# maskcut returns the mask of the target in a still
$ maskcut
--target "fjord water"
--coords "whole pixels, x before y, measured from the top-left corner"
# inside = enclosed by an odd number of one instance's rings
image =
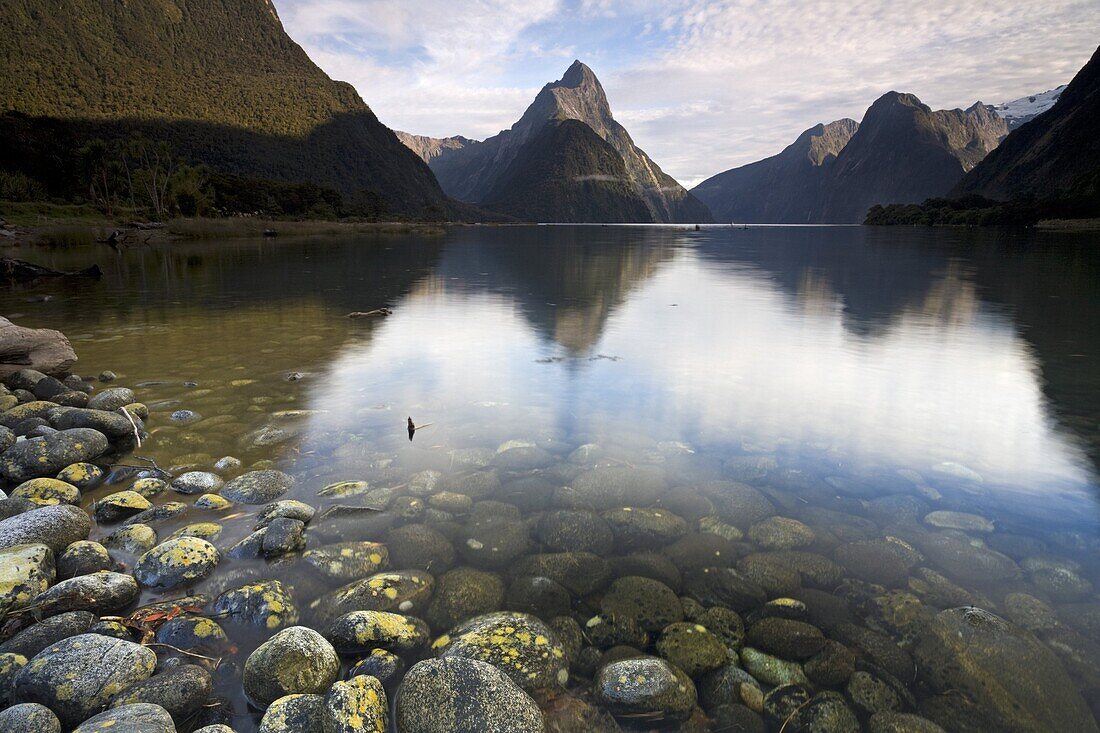
[[[439,236],[395,235],[293,240],[178,242],[159,247],[24,249],[4,253],[71,271],[99,262],[104,278],[40,283],[0,293],[1,311],[21,325],[61,329],[71,338],[84,376],[109,368],[150,407],[149,438],[138,453],[164,467],[209,466],[224,454],[252,463],[268,459],[298,479],[289,496],[317,506],[357,504],[363,497],[317,497],[318,489],[338,481],[361,480],[402,492],[423,470],[452,475],[491,470],[502,480],[491,498],[517,505],[525,520],[561,502],[555,491],[595,466],[654,467],[680,497],[716,479],[744,482],[766,493],[780,514],[805,521],[817,535],[809,549],[830,557],[841,543],[892,536],[916,546],[906,589],[937,610],[946,607],[922,594],[917,568],[940,572],[992,611],[1005,615],[1005,592],[1026,591],[1071,616],[1074,603],[1095,601],[1088,581],[1100,581],[1100,389],[1100,256],[1095,235],[1008,230],[967,231],[838,227],[665,228],[660,227],[454,228]],[[1010,577],[987,583],[935,553],[920,554],[918,539],[944,535],[982,553],[1001,552],[1018,565]],[[294,563],[267,565],[224,559],[216,574],[195,590],[212,594],[253,577],[283,578],[300,585],[302,607],[324,590],[295,574]],[[229,546],[251,532],[255,513],[248,506],[223,518],[195,509],[165,525],[163,535],[189,522],[222,521],[219,546]],[[1033,574],[1052,565],[1069,570],[1078,590],[1051,589]],[[989,521],[950,527],[952,519],[924,520],[936,510],[963,512]],[[179,408],[199,413],[199,421],[179,426],[167,418]],[[388,318],[347,318],[348,312],[392,308]],[[735,543],[739,558],[761,550],[748,537]],[[408,416],[424,427],[409,441]],[[541,551],[534,531],[526,552]],[[90,493],[89,502],[123,484]]]

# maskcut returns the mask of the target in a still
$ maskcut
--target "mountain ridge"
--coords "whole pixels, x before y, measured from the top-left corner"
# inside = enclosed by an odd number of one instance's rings
[[[0,6],[0,32],[8,39],[0,48],[0,107],[6,131],[27,129],[15,116],[33,119],[74,142],[97,138],[126,140],[134,131],[166,138],[182,159],[236,175],[271,175],[290,182],[308,181],[374,200],[384,215],[439,217],[454,209],[428,168],[383,125],[350,84],[330,79],[286,33],[270,0],[153,0],[125,3],[69,0],[65,13],[46,0],[21,0]],[[0,164],[34,177],[37,165],[48,165],[27,148],[0,153]],[[34,146],[49,147],[49,138],[32,141]]]
[[[578,131],[569,129],[555,137],[539,137],[545,127],[567,120],[575,120],[585,125],[622,158],[626,175],[636,196],[644,202],[647,213],[643,221],[660,222],[705,222],[710,220],[709,211],[636,146],[629,134],[613,117],[606,95],[594,71],[576,59],[559,80],[544,85],[518,121],[509,128],[482,141],[448,149],[430,159],[429,163],[444,190],[455,198],[473,203],[485,203],[507,171],[513,181],[519,172],[511,167],[524,147],[538,138],[543,146],[551,139],[591,147],[594,143]],[[571,156],[566,154],[557,161],[608,163],[608,157],[588,151]],[[585,172],[572,171],[575,175],[557,182],[558,187],[571,185],[579,175],[618,176],[615,172],[601,169]],[[549,158],[532,153],[524,158],[540,162],[542,174],[558,167],[543,165]],[[562,191],[558,197],[561,201],[576,201],[575,195]],[[563,214],[568,221],[576,212]],[[496,197],[498,205],[507,198]],[[609,217],[617,220],[619,211]]]
[[[751,223],[860,223],[871,206],[884,202],[916,202],[945,193],[997,145],[1007,132],[1007,124],[980,101],[965,109],[933,111],[913,94],[891,91],[881,96],[868,108],[860,124],[846,119],[808,129],[778,155],[712,176],[691,191],[711,207],[718,219]],[[811,145],[821,146],[818,161],[807,159]]]

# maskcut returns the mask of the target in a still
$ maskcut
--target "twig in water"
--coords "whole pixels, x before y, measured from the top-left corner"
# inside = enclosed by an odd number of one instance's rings
[[[140,433],[133,418],[124,407],[121,407],[117,410],[122,413],[129,421],[133,428],[137,447],[140,448],[142,444]]]

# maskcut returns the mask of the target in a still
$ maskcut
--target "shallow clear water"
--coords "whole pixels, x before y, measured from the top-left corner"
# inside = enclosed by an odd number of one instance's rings
[[[1095,235],[848,228],[752,228],[541,227],[454,229],[444,235],[188,243],[129,249],[10,249],[4,253],[66,270],[100,263],[103,280],[42,283],[0,292],[0,311],[22,325],[63,329],[81,358],[75,370],[89,376],[109,368],[151,408],[150,438],[138,452],[163,467],[208,466],[222,455],[275,462],[299,480],[289,496],[316,505],[357,503],[315,495],[325,485],[354,478],[401,488],[416,472],[493,470],[504,480],[501,495],[533,521],[554,499],[516,500],[509,483],[536,473],[552,491],[595,465],[657,466],[669,487],[693,488],[713,479],[736,479],[766,491],[781,515],[801,518],[820,535],[811,550],[830,557],[845,535],[843,516],[870,517],[879,533],[898,537],[882,497],[913,496],[929,509],[968,512],[991,520],[994,532],[968,530],[964,541],[1001,550],[1022,563],[1021,537],[1034,538],[1051,556],[1080,563],[1079,578],[1100,583],[1100,485],[1100,258]],[[955,580],[999,612],[1006,591],[1021,590],[1053,602],[1097,602],[1093,591],[1056,599],[1033,584],[1026,568],[1008,584]],[[214,592],[230,585],[224,575],[294,578],[292,564],[266,566],[223,560],[217,575],[196,590]],[[546,458],[527,467],[502,464],[497,454],[510,440],[546,450]],[[218,546],[229,546],[252,529],[254,508],[231,512]],[[185,407],[204,418],[184,428],[168,424],[168,413]],[[391,307],[386,318],[347,318],[347,312]],[[167,531],[212,514],[195,510],[163,527]],[[405,430],[408,416],[424,427],[411,442]],[[951,573],[925,556],[915,566]],[[953,533],[913,519],[920,531]],[[759,550],[745,539],[739,557]]]

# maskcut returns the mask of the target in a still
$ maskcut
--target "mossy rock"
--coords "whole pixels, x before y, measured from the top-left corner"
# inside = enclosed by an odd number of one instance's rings
[[[241,586],[224,591],[215,600],[213,606],[214,613],[223,615],[232,622],[272,631],[297,624],[299,620],[299,612],[290,591],[280,580],[268,580]]]
[[[683,607],[678,597],[672,589],[659,581],[643,577],[634,576],[617,578],[606,591],[600,603],[601,613],[607,617],[623,617],[630,618],[646,631],[658,631],[673,623],[683,619]]]
[[[107,523],[119,521],[131,517],[153,507],[149,500],[137,492],[127,490],[111,494],[96,502],[93,507],[93,511],[96,517],[100,522]]]
[[[412,613],[427,606],[435,586],[434,578],[430,574],[420,571],[403,571],[378,573],[369,577],[348,584],[319,598],[310,604],[310,609],[320,623],[326,623],[348,612],[362,610],[397,611]]]
[[[106,476],[105,470],[92,463],[84,462],[78,462],[65,467],[55,477],[60,480],[76,486],[79,490],[86,490],[98,486]]]
[[[125,609],[138,599],[139,589],[135,579],[127,574],[108,571],[103,571],[87,575],[79,576],[62,581],[35,597],[31,602],[38,610],[39,614],[48,615],[76,611],[87,611],[101,615],[119,612]]]
[[[324,733],[321,727],[325,701],[324,696],[319,694],[294,694],[280,697],[269,705],[263,716],[258,729],[258,733]]]
[[[69,545],[56,561],[58,579],[65,579],[109,569],[114,565],[106,548],[101,543],[85,540],[80,540]]]
[[[376,573],[389,565],[389,552],[385,545],[374,542],[344,542],[326,545],[310,549],[302,554],[302,560],[331,580],[346,582]]]
[[[388,708],[387,697],[382,684],[377,678],[361,675],[352,677],[348,680],[335,682],[325,697],[324,706],[321,718],[323,733],[386,733],[388,720]]]
[[[105,711],[87,720],[75,729],[72,733],[115,733],[123,730],[129,733],[175,733],[176,729],[171,716],[165,709],[158,705],[149,703],[135,703]]]
[[[438,579],[436,589],[425,613],[426,620],[436,629],[448,629],[472,617],[498,610],[502,607],[504,600],[504,585],[500,576],[494,573],[467,567],[459,567],[446,572]]]
[[[243,673],[244,690],[250,701],[265,707],[279,698],[291,694],[324,694],[337,679],[340,669],[340,661],[333,646],[317,632],[306,627],[296,626],[281,630],[253,651],[246,660]]]
[[[472,659],[454,657],[421,661],[412,667],[404,678],[396,703],[396,728],[403,733],[526,733],[544,730],[543,717],[536,702],[507,675],[493,665]]]
[[[62,733],[61,724],[57,717],[49,708],[37,703],[21,703],[0,711],[0,729],[6,733]]]
[[[250,471],[235,478],[223,486],[220,493],[223,497],[240,504],[266,504],[279,498],[288,491],[295,481],[292,477],[280,471],[272,469]]]
[[[493,664],[506,674],[518,685],[527,690],[563,687],[568,680],[564,651],[550,627],[536,617],[521,613],[497,612],[473,618],[436,639],[432,645],[432,652],[438,657],[463,657]]]
[[[701,625],[688,622],[680,622],[671,624],[663,630],[655,645],[657,653],[672,664],[693,678],[718,668],[729,660],[728,650],[721,640]]]
[[[35,597],[49,588],[55,577],[55,566],[54,553],[48,546],[41,544],[24,544],[12,547],[0,549],[0,616],[25,607]]]
[[[367,652],[378,647],[402,653],[415,651],[426,645],[430,638],[430,630],[424,621],[410,616],[380,611],[354,611],[337,618],[325,634],[339,654],[353,654]]]
[[[141,555],[155,547],[158,540],[156,531],[148,525],[140,523],[120,527],[104,538],[103,543],[105,547],[134,555]]]
[[[165,541],[139,557],[134,576],[143,586],[162,589],[169,589],[198,582],[209,576],[217,566],[220,556],[216,548],[209,542],[197,537],[185,536]]]
[[[52,709],[66,728],[73,727],[107,705],[126,688],[151,676],[156,666],[156,656],[152,650],[131,642],[94,634],[81,634],[60,641],[37,654],[15,677],[12,699],[19,702],[38,702]]]
[[[79,505],[81,500],[81,492],[79,488],[65,481],[53,478],[36,478],[24,482],[10,491],[9,496],[17,498],[25,498],[41,506],[45,506],[61,504]]]

